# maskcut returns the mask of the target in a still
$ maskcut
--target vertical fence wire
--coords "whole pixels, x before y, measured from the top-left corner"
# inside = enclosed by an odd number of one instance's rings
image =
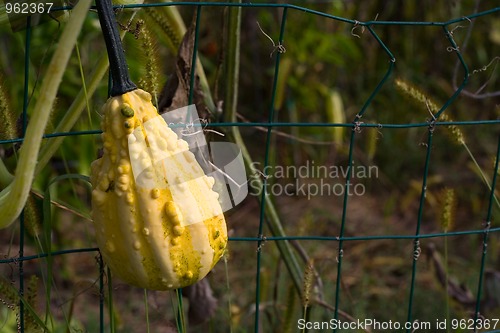
[[[386,72],[368,97],[351,123],[339,124],[317,123],[285,123],[276,121],[274,110],[281,56],[280,52],[276,52],[268,120],[268,123],[218,123],[211,126],[263,126],[267,129],[264,150],[264,171],[262,196],[260,200],[258,229],[256,237],[229,237],[230,241],[254,242],[256,246],[255,297],[254,331],[259,332],[261,319],[260,314],[261,294],[260,283],[263,251],[262,246],[266,241],[286,242],[292,240],[306,240],[336,242],[337,262],[336,281],[332,282],[335,287],[333,318],[338,319],[341,304],[343,251],[344,243],[349,241],[390,239],[394,240],[403,239],[413,242],[412,262],[407,309],[407,322],[413,322],[413,309],[417,280],[417,263],[421,252],[420,241],[425,238],[446,237],[461,235],[482,235],[482,249],[479,268],[474,316],[476,330],[476,321],[481,315],[481,300],[483,289],[483,277],[485,272],[488,241],[490,234],[500,232],[500,226],[492,227],[492,216],[500,157],[500,136],[498,139],[496,157],[488,203],[486,218],[483,229],[455,232],[422,234],[421,231],[433,144],[434,129],[438,126],[455,126],[478,125],[499,126],[500,120],[452,122],[439,122],[438,118],[456,99],[467,85],[470,74],[468,67],[448,27],[449,25],[500,12],[500,7],[445,22],[403,22],[377,21],[361,22],[289,4],[185,2],[172,2],[122,6],[126,8],[134,8],[168,6],[192,6],[196,8],[196,26],[190,77],[189,104],[193,101],[195,74],[199,41],[199,28],[202,8],[213,6],[227,6],[277,8],[282,9],[279,45],[284,43],[288,10],[296,10],[357,26],[364,26],[389,58],[389,64]],[[339,235],[335,237],[323,236],[297,236],[291,235],[283,237],[264,236],[265,211],[267,178],[265,173],[270,162],[270,153],[273,148],[272,137],[274,127],[311,126],[328,128],[339,126],[351,128],[348,153],[348,169],[345,186]],[[348,222],[348,189],[351,181],[353,162],[353,151],[357,133],[364,127],[381,128],[404,128],[427,127],[427,138],[418,211],[414,234],[409,236],[397,235],[373,236],[345,236],[345,229]],[[376,96],[388,80],[394,70],[396,59],[391,51],[373,29],[375,25],[406,26],[441,26],[450,45],[449,52],[455,52],[464,70],[464,78],[460,85],[428,123],[408,124],[378,124],[362,123],[361,119]],[[105,297],[106,283],[111,293],[110,279],[106,279],[104,263],[96,248],[88,249],[71,249],[52,253],[52,255],[68,255],[81,252],[96,252],[99,272],[99,324],[100,332],[106,332],[105,317]],[[27,260],[36,260],[49,255],[45,253],[29,257],[24,256],[25,231],[24,224],[24,212],[20,217],[19,252],[17,258],[0,259],[0,264],[17,264],[19,280],[18,292],[21,299],[24,294],[24,279],[23,262]],[[0,141],[0,145],[22,141],[27,122],[27,111],[29,100],[29,79],[31,36],[31,21],[27,17],[26,41],[23,106],[22,116],[23,122],[23,134],[21,138]],[[22,299],[19,303],[19,331],[24,332],[25,313]],[[97,134],[93,132],[72,132],[70,133],[54,133],[45,137]]]
[[[261,195],[260,204],[259,225],[257,235],[258,239],[257,243],[256,278],[256,282],[255,317],[255,332],[259,332],[260,298],[260,275],[262,263],[262,249],[265,239],[263,235],[265,216],[265,205],[266,201],[268,176],[265,171],[270,163],[270,152],[272,148],[272,131],[273,127],[268,125],[267,129],[264,153],[264,162],[263,189]],[[280,63],[281,53],[277,52],[275,61],[273,81],[271,95],[271,99],[269,103],[269,110],[268,123],[271,125],[275,122],[275,111],[274,107],[275,103]],[[283,43],[286,23],[287,19],[287,10],[286,6],[283,10],[281,17],[281,24],[279,40],[280,45]]]
[[[482,296],[483,284],[483,280],[484,272],[486,264],[486,259],[488,244],[488,239],[490,231],[491,226],[492,210],[494,202],[495,190],[499,171],[500,157],[500,136],[499,136],[497,145],[497,149],[495,165],[493,172],[492,182],[491,189],[488,202],[488,207],[487,211],[486,220],[484,224],[484,232],[482,242],[481,264],[480,264],[477,289],[475,310],[474,315],[474,330],[476,330],[480,313],[480,301]]]

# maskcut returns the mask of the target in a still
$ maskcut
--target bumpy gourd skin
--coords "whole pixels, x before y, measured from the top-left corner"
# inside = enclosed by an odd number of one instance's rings
[[[143,288],[155,290],[166,290],[188,286],[203,278],[213,267],[223,255],[227,242],[227,231],[224,216],[217,200],[218,194],[212,190],[214,179],[206,176],[183,140],[167,127],[151,102],[150,93],[138,89],[109,99],[103,108],[104,116],[102,123],[103,156],[91,164],[92,201],[92,216],[96,231],[96,239],[104,259],[114,275],[131,284]],[[165,156],[173,156],[177,167],[174,171],[165,168],[164,172],[174,172],[178,179],[195,179],[181,186],[189,204],[189,210],[200,216],[213,216],[201,221],[188,221],[192,216],[184,216],[172,196],[171,186],[163,175],[153,168],[143,173],[141,177],[152,178],[157,187],[140,185],[140,179],[135,180],[132,169],[131,158],[148,163],[147,153],[134,148],[135,137],[129,138],[130,133],[142,133],[153,154],[155,149],[160,149]],[[148,127],[147,132],[144,124],[153,118]]]

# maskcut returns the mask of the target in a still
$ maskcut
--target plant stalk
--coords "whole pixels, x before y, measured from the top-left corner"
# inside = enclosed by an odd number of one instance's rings
[[[131,81],[123,47],[118,30],[111,0],[96,0],[96,5],[103,35],[107,50],[112,81],[112,86],[110,92],[111,97],[122,95],[130,91],[137,89],[137,86]]]
[[[67,24],[58,44],[59,45],[53,56],[40,89],[40,96],[35,106],[35,111],[27,128],[26,134],[23,145],[20,152],[20,156],[14,179],[0,194],[0,228],[5,228],[14,222],[21,212],[26,202],[34,177],[35,168],[37,163],[42,137],[46,127],[61,80],[80,31],[87,12],[90,7],[91,0],[80,0],[73,10],[71,18]]]

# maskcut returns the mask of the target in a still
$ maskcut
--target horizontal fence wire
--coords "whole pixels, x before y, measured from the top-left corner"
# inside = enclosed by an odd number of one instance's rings
[[[229,242],[254,242],[257,249],[256,264],[255,324],[254,331],[258,333],[260,321],[259,314],[260,298],[259,287],[263,253],[261,249],[264,242],[280,242],[296,240],[335,242],[337,251],[337,272],[333,315],[336,320],[339,316],[339,306],[342,295],[341,281],[342,277],[344,243],[356,241],[393,240],[413,240],[412,270],[407,309],[407,322],[414,322],[413,313],[418,258],[421,251],[420,244],[421,239],[453,237],[468,235],[482,235],[481,263],[477,276],[477,292],[474,319],[479,319],[484,275],[489,235],[500,232],[500,226],[492,225],[492,212],[499,169],[500,151],[500,135],[498,142],[490,192],[488,198],[486,217],[484,228],[436,233],[426,233],[421,230],[432,155],[432,148],[435,128],[443,126],[499,126],[500,120],[439,121],[439,117],[455,101],[467,84],[470,72],[461,52],[454,39],[450,25],[500,13],[500,7],[441,22],[359,21],[314,10],[299,5],[276,3],[177,2],[155,3],[116,6],[116,8],[152,8],[166,6],[191,6],[197,9],[197,20],[194,50],[198,51],[199,31],[199,21],[206,7],[271,8],[282,9],[279,43],[283,43],[287,24],[287,13],[291,11],[297,11],[349,24],[355,27],[364,27],[385,53],[388,61],[387,70],[361,107],[352,121],[347,123],[305,122],[274,122],[274,106],[281,55],[278,51],[274,59],[274,78],[267,122],[225,122],[209,123],[207,127],[263,127],[266,132],[266,143],[264,149],[264,169],[268,166],[271,146],[271,136],[276,128],[285,127],[315,127],[326,128],[343,127],[352,129],[348,145],[348,171],[344,188],[348,188],[352,181],[353,149],[361,128],[396,129],[427,128],[426,151],[416,227],[412,234],[400,235],[345,236],[345,228],[347,223],[348,191],[344,191],[340,230],[339,236],[282,236],[264,235],[265,211],[265,191],[262,192],[259,209],[260,213],[259,226],[255,237],[229,237]],[[442,28],[449,43],[449,50],[455,53],[464,71],[464,76],[459,86],[428,122],[398,124],[394,123],[366,123],[361,121],[369,106],[392,74],[397,60],[390,49],[382,40],[373,28],[377,26],[429,26]],[[63,256],[78,253],[92,252],[99,253],[99,248],[77,248],[25,256],[24,253],[25,239],[24,215],[20,215],[19,253],[14,257],[0,259],[0,264],[16,263],[18,267],[19,283],[19,296],[25,293],[23,262],[36,260],[53,256]],[[28,82],[30,65],[29,60],[32,40],[30,18],[27,18],[25,65],[24,105],[22,114],[23,134],[26,128],[29,93]],[[106,280],[104,281],[105,266],[99,254],[100,332],[105,332],[104,316]],[[84,131],[76,131],[46,134],[44,138],[48,140],[57,137],[96,135],[101,134],[101,130],[91,129]],[[194,78],[197,52],[193,52],[189,102],[193,99]],[[23,302],[20,302],[19,331],[24,332],[25,311]],[[0,141],[1,145],[23,142],[23,136],[17,138]],[[53,11],[72,10],[72,6],[54,8]],[[265,173],[263,181],[265,187],[267,179]],[[488,332],[500,332],[496,330]]]
[[[208,124],[192,124],[193,127],[213,128],[218,127],[281,127],[285,128],[290,127],[324,127],[333,128],[338,127],[353,128],[353,123],[331,123],[323,122],[319,123],[311,122],[256,122],[212,122]],[[421,123],[409,123],[405,124],[383,123],[363,123],[356,124],[356,128],[399,129],[420,128],[429,126],[429,122]],[[480,120],[476,121],[437,121],[432,124],[436,127],[461,126],[495,125],[500,125],[500,120]],[[43,135],[43,139],[58,137],[94,135],[102,134],[102,130],[87,130],[83,131],[57,132]],[[0,140],[0,145],[3,144],[20,143],[24,141],[23,137],[14,139]]]

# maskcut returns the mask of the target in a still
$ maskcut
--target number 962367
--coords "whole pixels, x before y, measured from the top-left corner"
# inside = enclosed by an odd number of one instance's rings
[[[485,329],[488,330],[492,329],[495,330],[500,320],[498,319],[485,319],[479,318],[475,320],[473,319],[451,319],[451,328],[454,330],[460,329],[465,330]]]
[[[36,3],[30,2],[32,3],[24,2],[16,2],[12,3],[8,1],[5,5],[5,9],[7,14],[38,14],[49,13],[53,6],[53,3],[47,2]]]

